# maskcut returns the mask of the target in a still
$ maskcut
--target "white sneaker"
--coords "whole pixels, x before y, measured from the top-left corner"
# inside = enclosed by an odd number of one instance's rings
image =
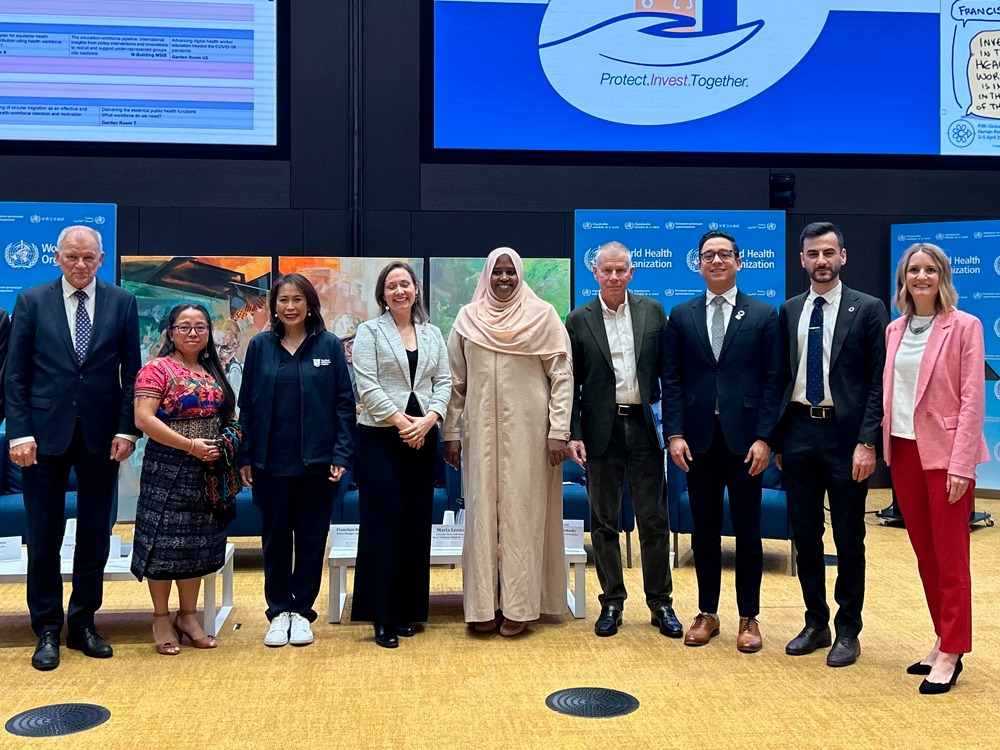
[[[308,619],[297,613],[291,613],[290,637],[289,642],[295,646],[303,646],[313,643],[314,638]]]
[[[278,647],[286,645],[289,641],[290,613],[286,612],[282,612],[275,616],[272,620],[264,640],[265,645],[272,647]]]

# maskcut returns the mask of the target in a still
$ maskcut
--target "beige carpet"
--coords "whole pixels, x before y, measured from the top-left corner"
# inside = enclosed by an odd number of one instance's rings
[[[788,545],[766,542],[761,621],[766,649],[753,656],[735,651],[736,613],[733,592],[733,544],[727,539],[720,638],[697,650],[663,637],[649,623],[638,564],[626,574],[630,593],[623,630],[614,638],[596,639],[591,628],[598,611],[596,573],[588,567],[588,619],[567,618],[534,625],[519,639],[472,635],[461,622],[460,570],[434,569],[431,623],[394,651],[376,648],[368,625],[326,624],[326,586],[317,603],[316,643],[305,648],[266,649],[259,540],[239,540],[235,586],[236,605],[215,651],[184,650],[178,658],[157,657],[149,640],[149,600],[144,585],[127,582],[106,584],[106,603],[97,624],[117,649],[112,661],[92,660],[63,648],[63,664],[54,672],[38,673],[28,663],[35,643],[29,629],[22,585],[0,586],[0,711],[2,721],[28,708],[60,702],[93,702],[110,708],[112,720],[95,730],[58,739],[26,740],[0,732],[1,748],[212,748],[604,748],[946,748],[995,748],[999,746],[1000,648],[996,624],[1000,616],[1000,529],[977,528],[972,535],[976,646],[956,689],[944,697],[924,697],[916,693],[920,678],[904,675],[904,668],[924,654],[934,641],[911,550],[903,529],[883,527],[869,515],[868,584],[862,658],[854,668],[827,669],[823,653],[797,658],[784,656],[783,646],[803,625],[798,582],[789,575]],[[547,710],[545,696],[561,688],[596,685],[631,692],[642,704],[634,714],[618,719],[575,719]],[[686,624],[694,616],[697,599],[694,566],[689,562],[675,573],[676,610]],[[868,498],[872,510],[888,505],[887,491]],[[1000,501],[980,500],[979,507],[1000,514]],[[682,557],[689,539],[681,537]]]

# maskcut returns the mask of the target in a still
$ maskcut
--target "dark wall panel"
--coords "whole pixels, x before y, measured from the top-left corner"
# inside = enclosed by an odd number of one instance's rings
[[[420,257],[484,257],[497,247],[506,246],[514,248],[524,257],[566,257],[565,231],[565,217],[561,213],[533,214],[460,212],[421,212],[412,214],[412,255]]]
[[[288,254],[300,254],[304,256],[341,256],[350,255],[350,237],[349,214],[347,210],[331,211],[308,210],[303,212],[303,231],[301,252]]]
[[[213,255],[258,256],[301,255],[303,243],[303,212],[290,210],[222,209],[191,208],[186,209],[140,208],[140,253],[144,255]]]
[[[768,188],[769,171],[765,169],[536,166],[489,166],[424,164],[421,169],[421,210],[571,212],[578,209],[763,209],[769,205]]]
[[[406,211],[363,211],[362,216],[362,255],[373,257],[408,257],[411,247],[411,213]]]
[[[127,255],[140,255],[139,230],[139,208],[132,206],[118,206],[117,213],[117,252],[118,256]]]

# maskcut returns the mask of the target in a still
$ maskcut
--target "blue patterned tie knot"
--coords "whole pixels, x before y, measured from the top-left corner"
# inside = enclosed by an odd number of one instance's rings
[[[823,362],[824,316],[823,307],[826,301],[821,295],[814,299],[814,309],[811,314],[807,339],[806,398],[812,406],[819,406],[825,397]]]
[[[75,352],[78,360],[78,364],[82,365],[84,359],[88,348],[92,331],[92,323],[86,309],[86,301],[88,297],[87,293],[82,290],[78,290],[73,295],[77,300],[77,309],[75,321]]]

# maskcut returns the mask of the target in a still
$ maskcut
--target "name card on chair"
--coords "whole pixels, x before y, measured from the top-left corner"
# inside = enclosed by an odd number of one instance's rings
[[[21,560],[21,549],[22,539],[18,536],[6,537],[0,538],[0,560]]]
[[[431,543],[432,549],[441,550],[461,550],[463,546],[465,528],[463,524],[432,524]]]
[[[356,552],[358,544],[359,528],[359,524],[330,524],[330,548],[340,550],[351,550]]]
[[[565,550],[580,551],[584,550],[584,522],[581,520],[564,520],[563,526]]]

